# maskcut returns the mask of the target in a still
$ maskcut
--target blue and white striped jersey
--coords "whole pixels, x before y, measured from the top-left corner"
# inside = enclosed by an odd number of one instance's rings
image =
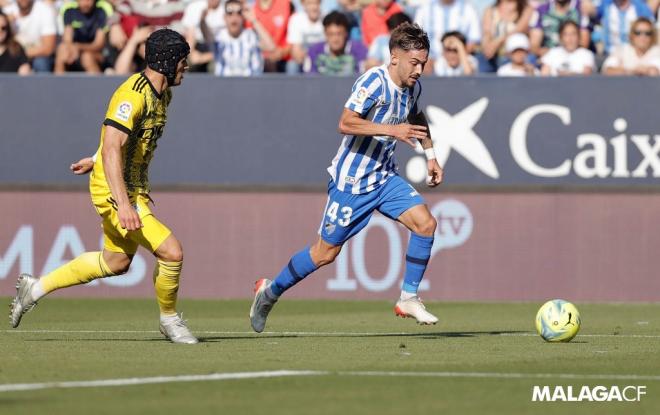
[[[257,35],[251,28],[244,29],[238,37],[232,37],[226,28],[221,30],[216,39],[215,48],[215,75],[220,76],[253,76],[263,73],[263,61],[261,52],[259,46],[259,40]]]
[[[355,194],[361,194],[371,192],[387,181],[388,178],[396,174],[397,168],[394,153],[397,139],[387,136],[344,136],[339,149],[328,170],[339,191]],[[351,95],[344,107],[360,114],[363,119],[382,124],[399,124],[407,122],[409,114],[419,112],[417,103],[421,94],[421,85],[419,81],[411,88],[400,88],[391,80],[386,64],[369,70],[357,80],[353,86]]]

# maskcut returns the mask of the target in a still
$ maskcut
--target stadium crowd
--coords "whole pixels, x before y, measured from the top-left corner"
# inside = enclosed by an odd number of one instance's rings
[[[494,0],[374,0],[0,0],[0,72],[15,72],[21,75],[42,72],[66,73],[73,72],[128,74],[144,68],[144,42],[152,31],[167,26],[182,33],[191,46],[191,71],[212,73],[218,76],[253,76],[268,72],[295,74],[352,75],[389,61],[389,32],[406,20],[416,22],[428,32],[431,40],[430,60],[425,72],[439,76],[465,76],[490,73],[502,76],[553,76],[594,74],[660,76],[660,48],[657,41],[659,0]]]

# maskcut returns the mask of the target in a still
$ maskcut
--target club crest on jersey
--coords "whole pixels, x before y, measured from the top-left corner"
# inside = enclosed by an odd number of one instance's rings
[[[364,104],[368,96],[368,91],[365,87],[361,87],[357,92],[353,100],[355,104],[360,105]]]
[[[125,102],[120,103],[117,109],[115,116],[118,119],[124,121],[128,121],[130,116],[132,112],[132,104],[129,102],[125,101]]]
[[[355,184],[357,181],[355,177],[350,176],[346,176],[344,180],[348,183],[351,184]]]
[[[326,222],[324,226],[325,232],[327,235],[331,235],[334,231],[336,227],[336,225],[332,223],[328,222]]]

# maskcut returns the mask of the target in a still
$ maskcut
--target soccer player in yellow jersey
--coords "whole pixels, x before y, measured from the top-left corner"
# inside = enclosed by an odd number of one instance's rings
[[[23,314],[33,308],[41,297],[60,288],[87,283],[95,279],[123,274],[127,271],[139,245],[152,252],[157,260],[153,276],[160,313],[160,332],[174,343],[194,344],[198,342],[175,309],[183,256],[181,245],[169,229],[154,216],[149,207],[148,167],[167,120],[167,109],[172,97],[170,87],[179,85],[188,66],[189,46],[181,35],[169,29],[161,29],[151,34],[146,43],[147,70],[129,78],[113,93],[102,128],[97,160],[87,166],[77,166],[77,173],[84,173],[93,165],[90,181],[90,191],[93,204],[101,217],[104,234],[104,247],[102,252],[87,252],[41,278],[36,278],[22,273],[17,282],[17,294],[11,305],[10,320],[12,327],[17,327]]]

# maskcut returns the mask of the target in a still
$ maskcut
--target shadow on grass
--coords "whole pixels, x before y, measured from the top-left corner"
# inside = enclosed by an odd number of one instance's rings
[[[433,340],[447,338],[468,338],[488,336],[495,336],[512,335],[524,333],[529,333],[526,331],[474,331],[452,332],[431,332],[409,333],[339,333],[335,334],[329,333],[314,334],[310,333],[276,333],[241,335],[203,336],[199,337],[199,342],[214,342],[240,340],[279,339],[314,338],[415,338]],[[92,338],[55,338],[52,337],[48,338],[41,338],[23,339],[27,342],[70,342],[74,341],[105,342],[111,341],[126,342],[169,342],[165,338],[161,337],[137,338],[98,337]]]
[[[272,334],[257,334],[246,336],[221,336],[201,337],[199,341],[210,342],[230,340],[260,339],[276,339],[299,338],[400,338],[413,338],[430,339],[453,338],[468,338],[484,336],[492,336],[528,333],[525,331],[466,331],[464,332],[442,332],[420,333],[367,333],[369,334],[357,333],[353,334],[349,333],[345,333],[331,334],[327,333],[319,334],[298,334],[294,333]]]

